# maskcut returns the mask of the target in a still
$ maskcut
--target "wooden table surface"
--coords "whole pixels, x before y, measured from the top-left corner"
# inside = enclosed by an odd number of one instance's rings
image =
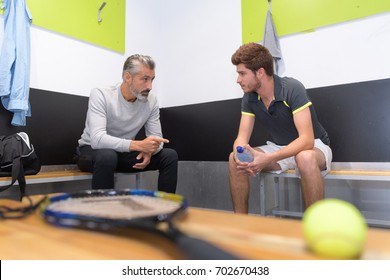
[[[38,211],[24,219],[0,220],[0,260],[31,260],[36,259],[43,260],[126,260],[135,259],[139,260],[156,259],[179,259],[184,258],[173,244],[158,235],[139,230],[129,230],[125,232],[111,233],[97,232],[78,229],[71,229],[58,227],[45,223]],[[185,233],[208,241],[234,254],[243,259],[266,259],[271,260],[286,259],[319,259],[319,257],[307,250],[304,243],[301,221],[288,219],[235,214],[228,212],[207,209],[189,208],[187,214],[175,223]],[[390,230],[369,228],[364,251],[360,259],[390,259]],[[0,205],[18,206],[19,202],[0,199]]]

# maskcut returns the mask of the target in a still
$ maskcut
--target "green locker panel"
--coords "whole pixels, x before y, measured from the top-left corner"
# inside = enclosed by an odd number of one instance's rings
[[[271,4],[273,19],[278,35],[281,36],[311,30],[320,27],[381,13],[390,11],[390,0],[271,0]],[[269,7],[268,0],[241,0],[242,12],[242,37],[243,43],[253,42],[257,42],[263,39],[264,26],[267,12]]]
[[[33,19],[32,24],[69,36],[116,51],[121,53],[125,53],[125,0],[30,0],[26,0],[27,5],[32,15]],[[99,10],[102,6],[104,2],[105,4],[99,14]]]

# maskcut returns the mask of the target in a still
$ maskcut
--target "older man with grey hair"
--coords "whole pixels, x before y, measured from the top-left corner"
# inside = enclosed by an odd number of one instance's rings
[[[163,138],[160,120],[160,112],[156,96],[150,93],[155,76],[155,62],[151,57],[137,54],[128,57],[123,66],[122,83],[110,87],[93,89],[90,94],[85,128],[78,142],[77,155],[77,163],[81,171],[93,172],[92,189],[105,189],[114,188],[114,172],[132,173],[151,170],[159,170],[158,190],[172,193],[176,191],[177,180],[178,156],[175,150],[163,147],[164,143],[170,142]],[[135,140],[136,136],[144,126],[146,138],[142,140]]]

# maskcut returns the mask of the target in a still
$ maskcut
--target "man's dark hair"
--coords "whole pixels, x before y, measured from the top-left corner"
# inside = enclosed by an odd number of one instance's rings
[[[250,69],[254,72],[263,67],[268,76],[273,76],[274,72],[273,58],[268,49],[265,47],[257,43],[249,43],[241,46],[232,56],[231,60],[233,65],[244,64],[246,68]]]

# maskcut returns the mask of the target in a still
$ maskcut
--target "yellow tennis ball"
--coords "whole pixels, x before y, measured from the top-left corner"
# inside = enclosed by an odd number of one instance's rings
[[[309,248],[315,253],[323,257],[333,259],[353,259],[358,258],[362,251],[365,243],[367,232],[367,224],[361,212],[353,205],[348,202],[337,199],[324,199],[313,204],[304,212],[303,219],[303,230],[306,243]]]

